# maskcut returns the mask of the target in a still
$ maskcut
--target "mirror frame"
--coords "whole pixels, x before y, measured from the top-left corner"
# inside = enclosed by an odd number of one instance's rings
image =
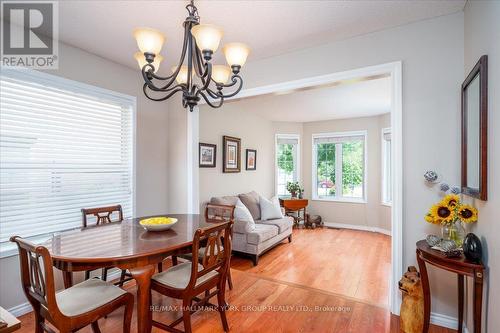
[[[487,55],[483,55],[479,60],[462,84],[461,91],[462,140],[461,155],[461,180],[462,192],[467,195],[485,201],[487,200],[487,152],[488,104],[488,60]],[[479,76],[479,105],[480,129],[479,148],[480,153],[479,170],[479,189],[469,187],[467,183],[467,95],[466,91],[469,85],[478,74]]]

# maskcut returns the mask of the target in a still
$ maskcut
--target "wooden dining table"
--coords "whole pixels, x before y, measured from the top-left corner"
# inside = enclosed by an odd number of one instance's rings
[[[137,286],[137,326],[139,333],[150,333],[152,326],[152,313],[150,309],[150,280],[155,271],[155,266],[169,256],[184,253],[190,250],[195,232],[199,228],[203,228],[214,225],[214,223],[206,223],[204,215],[190,214],[171,214],[167,216],[177,218],[178,222],[167,231],[153,232],[146,231],[139,223],[140,220],[147,217],[136,218],[108,224],[68,231],[53,235],[51,239],[42,244],[48,249],[51,254],[54,266],[63,272],[64,284],[67,289],[73,284],[73,272],[92,270],[105,267],[116,267],[129,270]]]

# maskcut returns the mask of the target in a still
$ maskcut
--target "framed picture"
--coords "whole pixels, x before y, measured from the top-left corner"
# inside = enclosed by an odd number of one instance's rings
[[[246,170],[256,170],[256,159],[257,151],[252,149],[246,149]]]
[[[241,171],[241,139],[233,137],[227,136],[223,136],[223,173],[236,173]]]
[[[211,168],[216,166],[216,144],[199,143],[199,167],[210,168]]]

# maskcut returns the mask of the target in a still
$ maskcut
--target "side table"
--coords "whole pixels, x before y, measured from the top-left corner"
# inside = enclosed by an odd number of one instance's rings
[[[475,263],[468,260],[463,256],[454,258],[448,258],[442,252],[432,249],[425,240],[421,240],[416,243],[416,255],[421,277],[424,296],[424,327],[423,332],[428,332],[429,327],[431,303],[430,290],[426,264],[427,263],[437,267],[457,274],[458,280],[458,332],[461,333],[463,328],[464,288],[464,277],[468,276],[472,278],[474,282],[473,293],[473,321],[475,333],[481,333],[482,302],[484,267],[483,263]]]

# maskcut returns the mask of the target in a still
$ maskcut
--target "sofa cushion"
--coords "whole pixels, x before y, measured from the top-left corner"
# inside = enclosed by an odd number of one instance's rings
[[[261,214],[259,200],[259,194],[254,191],[251,192],[243,194],[239,194],[239,197],[242,202],[248,209],[252,215],[253,219],[256,220],[261,219]]]
[[[278,229],[275,225],[267,224],[256,224],[255,229],[247,234],[247,243],[256,245],[265,241],[273,237],[278,235]]]
[[[283,217],[278,197],[274,197],[270,200],[267,199],[261,196],[260,195],[259,202],[261,210],[261,220],[268,220],[284,218]]]
[[[273,225],[277,227],[278,227],[280,235],[282,233],[293,226],[293,218],[289,216],[286,216],[280,219],[276,219],[263,221],[261,220],[255,221],[257,226],[262,224],[267,225]]]
[[[210,201],[211,204],[220,205],[226,205],[235,206],[239,198],[237,197],[239,196],[224,196],[220,197],[212,197]]]
[[[251,214],[245,205],[238,199],[235,205],[234,216],[234,223],[233,227],[235,232],[240,233],[244,233],[248,232],[253,231],[255,227],[255,223],[253,218]]]

